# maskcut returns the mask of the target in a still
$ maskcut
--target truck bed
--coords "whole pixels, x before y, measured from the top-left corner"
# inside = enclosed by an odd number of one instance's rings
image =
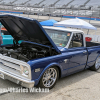
[[[100,45],[100,43],[90,42],[86,42],[86,47],[98,46]]]

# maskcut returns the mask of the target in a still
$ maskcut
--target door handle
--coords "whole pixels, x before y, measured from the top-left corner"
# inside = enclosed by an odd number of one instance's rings
[[[87,53],[87,51],[83,51],[83,53]]]

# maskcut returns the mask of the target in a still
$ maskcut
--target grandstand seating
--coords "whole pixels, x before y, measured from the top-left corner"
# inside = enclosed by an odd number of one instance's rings
[[[7,4],[16,5],[21,5],[32,6],[36,5],[35,6],[37,5],[37,7],[49,6],[52,7],[61,7],[65,8],[63,7],[70,8],[79,8],[80,7],[88,9],[88,8],[93,7],[100,7],[100,2],[99,4],[100,0],[0,0],[0,4],[4,5],[2,4],[9,5]]]
[[[12,4],[15,5],[13,4],[17,5],[23,5],[29,2],[31,0],[15,0],[17,1]]]
[[[1,0],[0,4],[10,4],[15,1],[17,0]]]
[[[39,6],[48,6],[52,5],[59,0],[46,0],[42,2]]]
[[[3,0],[0,0],[1,3]]]
[[[85,5],[90,6],[98,6],[96,5],[100,6],[100,0],[91,0]]]
[[[86,4],[87,0],[74,0],[73,2],[68,5],[70,6],[74,6],[75,8],[85,5],[85,2]]]
[[[68,3],[72,1],[73,0],[61,0],[54,5],[57,6],[62,7],[63,5],[67,5]]]
[[[30,0],[26,5],[32,6],[37,5],[43,1],[45,0]]]
[[[6,4],[7,5],[11,4],[12,6],[12,4],[15,5],[20,5],[28,2],[30,0],[23,0],[25,1],[21,0],[4,0],[0,2],[0,4]]]

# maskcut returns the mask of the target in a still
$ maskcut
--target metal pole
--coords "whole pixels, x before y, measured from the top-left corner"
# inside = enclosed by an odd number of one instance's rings
[[[20,17],[20,12],[19,15]]]
[[[67,5],[66,7],[66,15],[67,13]]]
[[[93,7],[92,9],[92,18],[93,16]]]
[[[85,8],[85,17],[86,15],[86,6]]]
[[[37,21],[39,18],[40,12],[40,8],[38,13],[36,14],[38,14]]]
[[[56,6],[54,4],[54,11],[55,13]],[[54,14],[53,16],[55,16]],[[52,12],[52,14],[53,14],[53,13]]]
[[[61,18],[60,21],[61,21],[62,18],[62,16],[61,16],[61,8],[59,7],[60,8],[60,16]],[[59,5],[60,6],[60,5]]]
[[[99,9],[99,19],[100,17],[100,7]]]
[[[89,24],[91,20],[91,15],[90,17]],[[89,28],[87,34],[87,36],[89,32]]]
[[[49,8],[49,18],[47,19],[50,19],[50,5]]]
[[[78,17],[79,15],[80,7],[78,7]]]

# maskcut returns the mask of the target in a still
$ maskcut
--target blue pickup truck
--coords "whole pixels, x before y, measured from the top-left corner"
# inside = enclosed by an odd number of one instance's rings
[[[98,43],[90,42],[86,42],[85,39],[83,31],[71,29],[56,27],[42,27],[37,20],[26,18],[10,15],[0,15],[0,21],[7,30],[12,36],[14,38],[13,43],[14,44],[8,45],[1,45],[0,48],[0,78],[9,80],[17,84],[19,84],[25,87],[31,88],[35,86],[38,86],[42,88],[49,88],[49,89],[53,88],[56,83],[58,79],[72,74],[86,69],[88,68],[92,70],[96,71],[99,69],[100,65],[100,44]],[[20,43],[18,43],[19,40],[24,40]]]

